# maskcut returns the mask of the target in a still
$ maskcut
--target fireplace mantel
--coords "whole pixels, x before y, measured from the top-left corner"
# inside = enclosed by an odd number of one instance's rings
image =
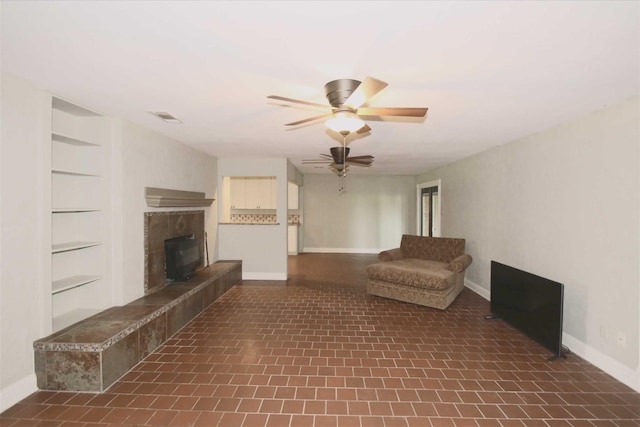
[[[211,198],[206,198],[204,192],[197,192],[177,190],[149,187],[145,187],[145,197],[148,206],[160,208],[165,207],[203,207],[210,206],[215,199]]]

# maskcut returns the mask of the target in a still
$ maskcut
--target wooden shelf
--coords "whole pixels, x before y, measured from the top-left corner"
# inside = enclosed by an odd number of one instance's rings
[[[54,317],[52,320],[52,328],[53,332],[59,331],[67,327],[72,325],[77,322],[99,313],[103,310],[100,309],[76,309],[58,316]]]
[[[98,212],[102,210],[98,208],[85,208],[77,207],[75,208],[52,208],[52,213],[73,213],[92,212]]]
[[[101,276],[89,275],[77,275],[58,280],[52,282],[52,295],[54,295],[75,288],[88,284],[101,279]]]
[[[57,97],[52,97],[52,108],[56,110],[62,111],[68,114],[79,117],[99,117],[102,115],[98,113],[65,100]]]
[[[57,253],[76,250],[97,246],[101,244],[100,242],[90,241],[75,241],[73,242],[68,242],[57,244],[52,244],[52,253]]]
[[[96,174],[67,170],[61,169],[52,169],[51,172],[55,174],[68,175],[77,176],[98,177],[100,177],[100,175]]]
[[[58,133],[52,133],[52,140],[55,141],[68,144],[80,146],[100,146],[100,144],[93,142],[72,137]]]

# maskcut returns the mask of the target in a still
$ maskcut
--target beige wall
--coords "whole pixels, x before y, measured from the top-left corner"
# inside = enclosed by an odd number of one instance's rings
[[[122,124],[121,146],[117,147],[115,166],[122,168],[114,173],[116,201],[121,200],[122,206],[114,211],[115,215],[122,214],[114,221],[117,225],[115,235],[121,242],[114,242],[114,248],[122,249],[114,254],[115,258],[113,264],[115,269],[123,269],[114,273],[114,282],[120,285],[115,299],[127,303],[144,294],[144,212],[154,212],[179,209],[186,210],[205,210],[205,230],[208,236],[210,262],[217,260],[216,241],[216,229],[218,221],[217,196],[217,159],[158,133],[125,121]],[[210,207],[202,208],[171,208],[161,209],[148,207],[144,195],[144,187],[155,187],[179,190],[204,192],[207,197],[216,199]]]
[[[487,295],[490,288],[490,260],[496,260],[565,284],[564,322],[565,344],[583,356],[634,387],[639,388],[638,364],[640,332],[639,238],[640,234],[639,185],[639,104],[637,97],[623,104],[578,119],[549,130],[491,150],[417,177],[416,182],[442,179],[442,234],[466,237],[468,250],[475,259],[466,276],[480,293]],[[616,344],[618,332],[626,335],[626,347]]]
[[[115,302],[127,303],[144,294],[144,212],[170,210],[205,210],[205,230],[208,235],[209,257],[211,262],[217,259],[216,247],[217,231],[217,159],[204,153],[188,147],[173,139],[126,121],[121,121],[121,139],[114,149],[114,203],[121,205],[114,207],[114,268]],[[208,197],[216,199],[210,207],[202,208],[181,208],[161,209],[147,207],[144,195],[144,187],[153,187],[202,192]]]
[[[351,175],[346,178],[346,193],[339,195],[338,190],[338,176],[317,174],[304,176],[303,199],[304,218],[302,227],[304,252],[335,252],[376,253],[381,250],[399,246],[401,235],[405,233],[415,234],[416,187],[412,176],[373,176]]]
[[[2,73],[0,153],[0,229],[1,233],[0,250],[0,412],[35,390],[32,342],[51,331],[51,230],[50,225],[51,199],[50,156],[51,96],[6,73]]]

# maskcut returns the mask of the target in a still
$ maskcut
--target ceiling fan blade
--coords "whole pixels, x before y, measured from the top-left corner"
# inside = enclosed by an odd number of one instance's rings
[[[326,154],[321,154],[319,155],[325,158],[333,160],[332,159],[334,158],[330,155]]]
[[[331,107],[327,105],[312,102],[300,100],[274,95],[271,95],[266,98],[283,101],[291,103],[295,103],[300,104],[317,107],[329,110],[331,109]]]
[[[373,160],[374,158],[374,156],[368,155],[363,155],[361,156],[357,156],[349,157],[346,159],[350,161],[353,160]]]
[[[325,118],[332,116],[332,113],[328,114],[326,114],[305,119],[285,124],[285,126],[295,126],[306,123]]]
[[[331,160],[302,160],[301,162],[304,164],[327,164],[331,163]]]
[[[349,164],[356,166],[366,167],[371,166],[372,162],[373,161],[366,161],[352,160],[348,159],[346,163]]]
[[[344,104],[345,107],[356,109],[365,103],[388,85],[386,82],[370,77],[366,77],[355,90],[351,94]]]
[[[360,108],[356,111],[358,115],[369,116],[393,116],[416,117],[424,117],[429,109],[427,108],[400,108],[378,107],[376,108]]]
[[[366,133],[371,131],[371,128],[367,125],[369,124],[365,124],[365,126],[364,126],[357,131],[355,132],[358,134]]]

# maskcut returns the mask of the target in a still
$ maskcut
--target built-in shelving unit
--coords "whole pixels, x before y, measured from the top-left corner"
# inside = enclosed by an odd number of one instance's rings
[[[111,290],[109,276],[109,204],[110,196],[108,175],[111,133],[109,119],[85,108],[53,96],[52,107],[51,154],[51,211],[52,233],[51,263],[52,329],[56,331],[91,315],[111,305]]]

